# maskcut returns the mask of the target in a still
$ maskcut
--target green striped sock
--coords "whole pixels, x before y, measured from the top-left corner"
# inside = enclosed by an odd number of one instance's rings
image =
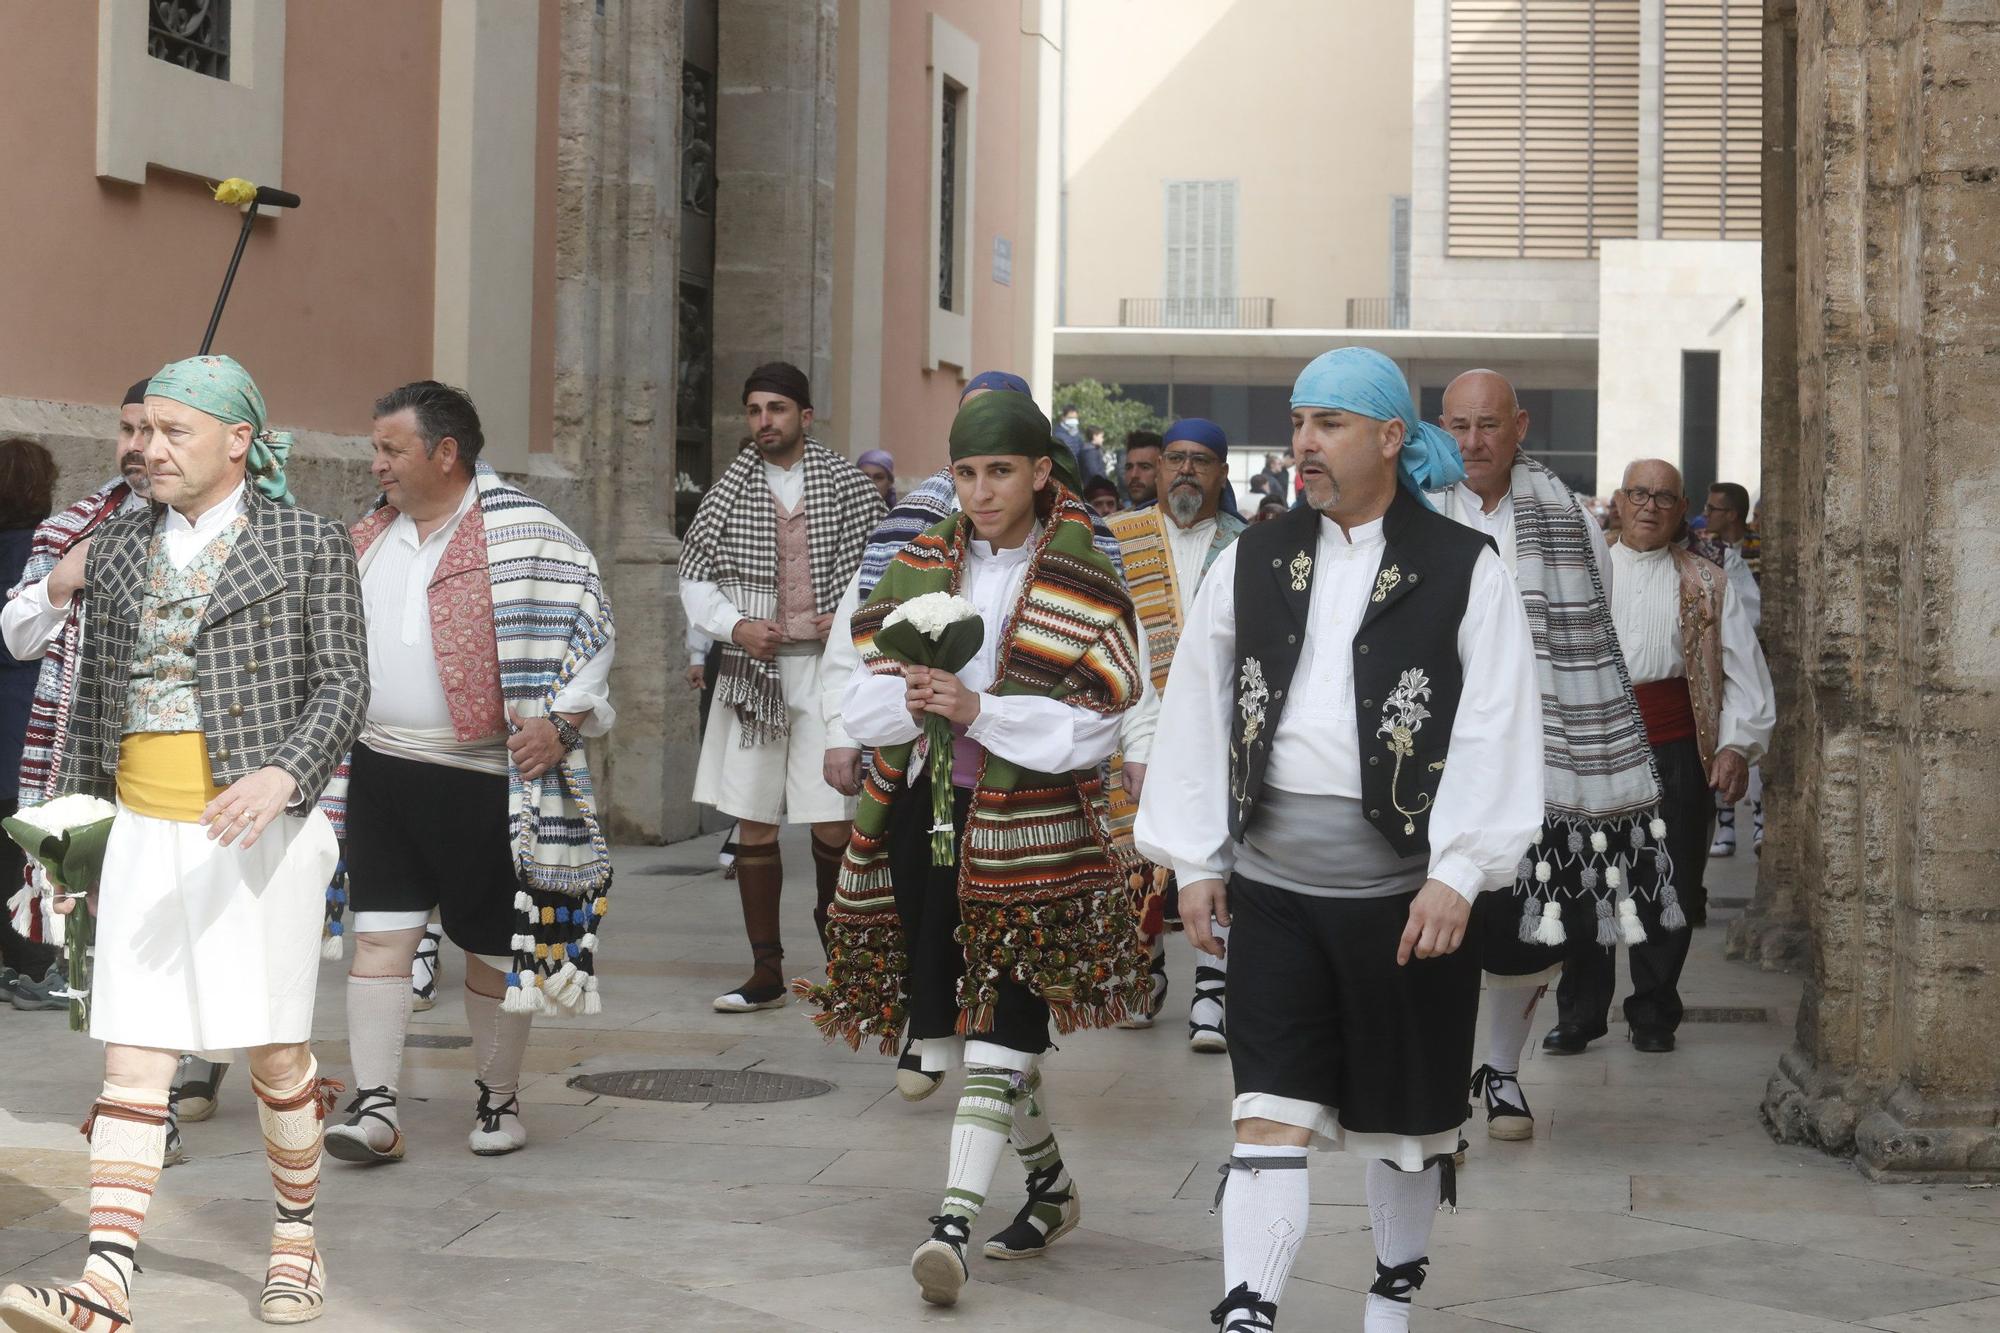
[[[979,1214],[1012,1126],[1012,1076],[1008,1071],[976,1067],[969,1070],[954,1119],[947,1184],[940,1213],[972,1220]]]
[[[1052,1170],[1054,1178],[1049,1187],[1051,1192],[1070,1193],[1072,1183],[1062,1161],[1061,1152],[1041,1106],[1040,1095],[1042,1083],[1041,1073],[1038,1067],[1029,1073],[1023,1087],[1015,1094],[1010,1125],[1010,1140],[1029,1176]],[[1045,1236],[1061,1222],[1061,1206],[1053,1203],[1037,1203],[1031,1210],[1031,1217]]]

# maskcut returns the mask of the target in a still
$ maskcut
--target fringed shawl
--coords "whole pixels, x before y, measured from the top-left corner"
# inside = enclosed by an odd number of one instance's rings
[[[983,756],[969,814],[959,835],[958,880],[966,973],[959,986],[960,1030],[971,1035],[992,1029],[998,979],[1006,975],[1047,1001],[1059,1032],[1114,1024],[1138,1006],[1146,993],[1145,960],[1111,839],[1101,779],[1097,770],[1055,774],[1025,770],[990,752]],[[1135,706],[1142,693],[1134,607],[1109,563],[1094,549],[1090,511],[1066,489],[1057,491],[1000,649],[996,694],[1037,694],[1106,715]],[[868,1036],[892,1050],[905,1024],[904,991],[909,960],[890,876],[887,840],[892,804],[904,790],[915,742],[875,750],[828,927],[828,982],[794,987],[821,1010],[813,1019],[827,1035],[856,1047]],[[854,637],[864,665],[873,672],[900,674],[903,666],[874,648],[874,634],[891,610],[911,596],[957,589],[973,529],[969,517],[947,518],[915,538],[890,563],[871,601],[854,618]]]

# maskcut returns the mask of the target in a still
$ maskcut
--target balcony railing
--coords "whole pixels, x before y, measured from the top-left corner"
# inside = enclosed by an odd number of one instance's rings
[[[1236,298],[1121,298],[1119,305],[1120,327],[1145,328],[1249,329],[1272,327],[1274,299],[1267,297],[1240,297]]]
[[[1405,329],[1409,328],[1410,312],[1408,299],[1386,298],[1349,298],[1346,303],[1346,327],[1353,329]]]

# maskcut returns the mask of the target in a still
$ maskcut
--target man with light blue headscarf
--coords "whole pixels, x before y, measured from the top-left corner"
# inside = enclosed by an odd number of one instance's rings
[[[1422,1285],[1434,1210],[1456,1200],[1451,1161],[1466,1110],[1463,1079],[1472,1051],[1480,975],[1474,951],[1461,949],[1475,897],[1507,882],[1541,820],[1541,728],[1532,639],[1520,600],[1489,540],[1434,512],[1422,496],[1464,475],[1454,440],[1417,418],[1405,377],[1386,356],[1350,347],[1318,357],[1299,375],[1292,398],[1293,450],[1307,505],[1249,529],[1215,560],[1188,616],[1165,692],[1134,835],[1140,853],[1177,875],[1183,924],[1197,949],[1230,956],[1229,1039],[1237,1143],[1223,1169],[1224,1299],[1211,1316],[1228,1333],[1268,1331],[1308,1216],[1307,1150],[1314,1142],[1363,1155],[1377,1266],[1364,1317],[1368,1333],[1406,1329],[1411,1293]]]

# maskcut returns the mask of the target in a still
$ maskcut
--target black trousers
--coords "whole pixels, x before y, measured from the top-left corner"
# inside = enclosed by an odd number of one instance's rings
[[[1693,739],[1653,747],[1662,786],[1662,814],[1668,824],[1667,849],[1673,861],[1676,890],[1690,921],[1700,919],[1706,904],[1704,876],[1714,817],[1714,797]],[[1657,906],[1641,902],[1637,909],[1648,936],[1645,943],[1628,948],[1633,993],[1625,1001],[1624,1014],[1632,1030],[1671,1033],[1680,1025],[1684,1008],[1677,986],[1691,944],[1692,930],[1661,931]],[[1604,1036],[1617,984],[1615,950],[1595,944],[1594,932],[1570,930],[1557,997],[1559,1022],[1592,1038]]]

